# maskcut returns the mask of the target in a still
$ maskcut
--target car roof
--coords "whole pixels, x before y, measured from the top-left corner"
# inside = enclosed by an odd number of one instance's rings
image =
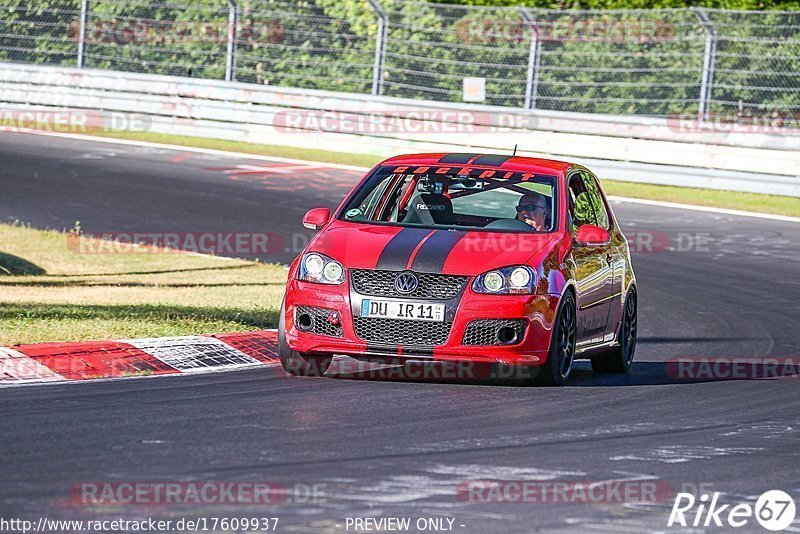
[[[511,156],[504,154],[455,153],[422,153],[416,154],[399,155],[385,160],[380,165],[467,165],[471,167],[482,167],[512,171],[529,172],[540,174],[562,174],[573,165],[572,163],[554,160],[520,156]]]

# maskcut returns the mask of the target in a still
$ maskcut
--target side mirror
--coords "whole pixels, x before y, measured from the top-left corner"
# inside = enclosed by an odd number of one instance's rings
[[[304,227],[313,230],[318,230],[328,223],[330,216],[330,210],[327,208],[316,208],[307,212],[302,219],[302,223]]]
[[[576,244],[584,246],[602,246],[610,243],[610,235],[608,231],[596,225],[585,224],[579,227],[575,240]]]

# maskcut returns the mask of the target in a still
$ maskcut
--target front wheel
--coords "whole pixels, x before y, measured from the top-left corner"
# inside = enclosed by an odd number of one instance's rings
[[[549,386],[562,386],[566,384],[571,373],[574,360],[576,343],[576,307],[574,297],[568,292],[562,298],[553,328],[550,347],[547,360],[540,370],[537,380],[538,384]]]
[[[285,301],[281,305],[278,330],[278,340],[280,361],[283,368],[288,374],[295,376],[323,376],[329,367],[332,360],[331,356],[323,356],[311,355],[299,352],[290,348],[286,339],[285,330]]]
[[[637,336],[637,296],[635,290],[631,289],[625,302],[625,307],[621,321],[618,340],[619,346],[607,353],[592,358],[592,368],[595,373],[626,373],[630,368],[633,362]]]

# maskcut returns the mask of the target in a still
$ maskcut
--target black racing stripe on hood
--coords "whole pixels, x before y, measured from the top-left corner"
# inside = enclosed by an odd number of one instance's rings
[[[452,164],[465,164],[478,155],[473,153],[451,153],[442,157],[437,163],[443,164],[447,163]]]
[[[388,242],[381,253],[377,262],[376,269],[385,270],[405,270],[413,252],[423,239],[431,233],[430,229],[415,228],[405,227]]]
[[[466,234],[466,232],[438,230],[421,246],[414,259],[412,264],[411,269],[415,271],[434,273],[441,273],[444,264],[450,253],[456,245]]]
[[[492,166],[499,166],[512,157],[513,156],[499,155],[483,155],[474,160],[471,164],[473,165]]]

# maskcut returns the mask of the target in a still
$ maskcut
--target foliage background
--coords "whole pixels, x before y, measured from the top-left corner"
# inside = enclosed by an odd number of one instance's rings
[[[571,111],[655,115],[697,111],[706,34],[689,6],[747,10],[772,10],[764,13],[712,12],[719,37],[711,112],[774,116],[800,112],[800,13],[782,13],[775,10],[800,9],[800,0],[443,0],[439,6],[400,0],[380,0],[390,17],[383,83],[384,95],[460,102],[464,76],[486,77],[488,105],[524,106],[530,41],[526,34],[466,42],[459,28],[476,20],[503,30],[521,23],[517,6],[527,6],[543,24],[568,26],[600,20],[633,24],[641,20],[666,21],[672,32],[669,40],[588,42],[581,39],[543,42],[535,104],[538,108]],[[238,31],[237,80],[252,83],[364,93],[371,91],[377,22],[367,0],[240,0],[241,16]],[[224,77],[228,11],[226,0],[92,0],[85,60],[86,67],[216,79]],[[78,0],[0,0],[0,61],[76,65]],[[669,7],[668,11],[577,12],[573,9],[644,9]],[[463,6],[485,6],[472,10]]]

